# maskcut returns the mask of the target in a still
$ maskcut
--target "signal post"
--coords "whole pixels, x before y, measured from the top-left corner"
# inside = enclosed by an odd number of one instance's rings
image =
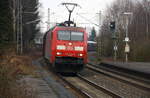
[[[115,23],[117,23],[115,21],[111,21],[109,26],[112,33],[112,38],[114,42],[113,48],[114,52],[114,61],[116,61],[117,57],[117,49],[118,51],[117,43],[116,30],[115,31],[116,27]]]
[[[132,18],[133,13],[131,12],[125,12],[122,14],[126,15],[126,29],[125,40],[124,40],[126,44],[125,45],[125,61],[128,62],[128,53],[130,52],[130,48],[128,43],[130,42],[128,34],[129,30],[128,32],[129,19],[129,14],[131,17]]]

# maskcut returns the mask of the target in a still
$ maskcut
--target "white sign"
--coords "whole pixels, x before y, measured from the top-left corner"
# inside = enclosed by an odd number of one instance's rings
[[[126,44],[125,49],[126,54],[127,53],[130,52],[130,48],[128,44]]]
[[[114,50],[117,51],[118,49],[118,47],[116,46],[114,46]]]

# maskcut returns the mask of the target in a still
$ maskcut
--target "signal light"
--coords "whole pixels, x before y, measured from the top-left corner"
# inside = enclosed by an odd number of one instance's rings
[[[110,23],[109,27],[110,25],[110,30],[115,30],[115,21],[110,22]]]

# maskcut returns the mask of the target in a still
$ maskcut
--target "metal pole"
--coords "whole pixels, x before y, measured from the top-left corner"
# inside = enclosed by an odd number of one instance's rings
[[[127,55],[125,57],[125,61],[128,62],[128,54],[127,51],[125,55]],[[126,44],[127,46],[127,41]]]
[[[148,32],[149,34],[148,30],[149,26],[148,25],[149,21],[148,20],[148,12],[146,7],[146,30],[147,36],[146,34],[147,38],[146,36],[147,40],[149,39],[149,35]]]
[[[16,10],[16,0],[13,0],[13,28],[14,40],[14,45],[16,42],[16,14],[15,16]]]
[[[126,27],[126,37],[128,37],[128,26],[129,22],[128,21],[128,16],[126,19],[126,24],[127,22]]]
[[[22,54],[23,52],[23,44],[22,31],[22,4],[21,0],[17,0],[17,54]]]
[[[101,31],[101,35],[100,44],[100,55],[98,55],[102,57],[102,35],[103,35]],[[101,20],[101,11],[99,11],[98,15],[99,13],[99,32],[100,34],[100,30]],[[98,50],[99,50],[99,49],[98,48]]]
[[[21,0],[20,1],[20,42],[21,40],[20,45],[20,50],[21,48],[20,52],[22,55],[23,51],[23,41],[22,28],[22,4]]]
[[[114,49],[115,47],[114,52],[114,61],[118,60],[117,59],[117,43],[115,38],[114,43]]]
[[[17,37],[17,55],[19,52],[19,20],[20,11],[19,7],[20,9],[19,4],[19,0],[17,0],[17,35],[16,33]]]
[[[128,19],[128,15],[126,18],[126,38],[128,38],[128,26],[129,22]],[[126,62],[128,62],[128,53],[126,51]],[[126,40],[126,47],[128,43]]]
[[[130,48],[128,42],[130,41],[128,36],[129,30],[128,31],[129,21],[129,16],[128,15],[131,15],[131,19],[133,14],[132,12],[125,12],[123,13],[128,16],[126,16],[126,30],[125,34],[126,32],[125,36],[125,40],[124,41],[126,42],[125,49],[125,61],[128,62],[128,53],[130,52]]]
[[[47,30],[49,30],[50,26],[50,8],[48,8],[48,15],[47,26]]]
[[[114,37],[114,61],[118,60],[117,59],[117,52],[118,48],[117,43],[117,35],[116,35],[118,27],[118,15],[115,19],[115,24]]]

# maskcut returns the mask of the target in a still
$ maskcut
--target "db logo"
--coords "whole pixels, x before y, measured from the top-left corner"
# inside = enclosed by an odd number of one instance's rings
[[[68,45],[67,50],[73,50],[73,47],[69,46]]]

